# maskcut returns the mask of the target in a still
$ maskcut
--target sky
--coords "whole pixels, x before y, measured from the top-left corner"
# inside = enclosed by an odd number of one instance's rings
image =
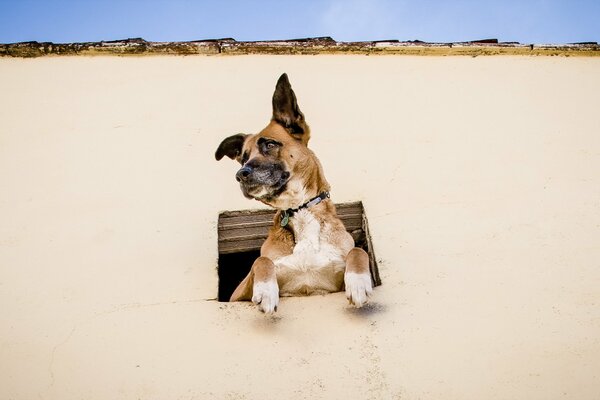
[[[231,37],[239,41],[274,40],[327,36],[339,41],[361,41],[395,39],[402,40],[421,40],[431,42],[456,42],[490,38],[496,38],[502,41],[543,44],[552,43],[600,42],[600,0],[455,0],[261,0],[21,0],[0,0],[0,43],[31,41],[63,43],[111,40],[140,37],[150,41],[185,41]]]

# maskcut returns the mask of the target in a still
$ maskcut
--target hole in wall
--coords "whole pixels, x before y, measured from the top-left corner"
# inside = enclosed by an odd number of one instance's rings
[[[227,211],[219,214],[218,225],[218,246],[219,250],[218,269],[219,284],[218,301],[228,301],[234,290],[249,272],[254,261],[260,254],[260,248],[267,236],[275,215],[275,210],[242,210],[240,211]],[[344,224],[348,232],[352,234],[356,246],[364,249],[369,255],[371,277],[374,286],[381,285],[380,277],[371,239],[367,220],[362,202],[336,204],[337,214]]]
[[[218,267],[219,275],[218,301],[227,302],[236,288],[249,272],[253,263],[260,255],[260,250],[251,250],[253,251],[248,251],[224,254],[219,255]]]

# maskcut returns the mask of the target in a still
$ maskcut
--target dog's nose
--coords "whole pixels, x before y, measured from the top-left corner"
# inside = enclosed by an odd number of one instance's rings
[[[248,176],[252,173],[252,169],[250,167],[246,166],[245,166],[239,170],[236,174],[236,179],[239,183],[240,182],[247,180]]]

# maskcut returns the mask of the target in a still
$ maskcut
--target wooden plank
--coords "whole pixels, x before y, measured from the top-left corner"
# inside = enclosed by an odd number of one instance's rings
[[[219,225],[225,228],[230,225],[247,223],[252,222],[262,222],[267,223],[273,221],[276,211],[274,210],[242,210],[238,211],[228,211],[224,212],[219,215]],[[355,202],[353,203],[346,203],[336,204],[336,209],[338,216],[343,217],[352,215],[359,216],[363,214],[363,208],[361,202]]]
[[[241,240],[233,242],[219,242],[219,254],[227,254],[244,252],[260,250],[261,247],[264,242],[264,238],[254,239]]]
[[[258,213],[254,214],[254,213],[234,215],[230,215],[223,213],[220,215],[220,219],[227,222],[236,223],[241,223],[246,222],[251,220],[255,221],[259,221],[266,222],[273,219],[275,214],[273,211],[268,213],[262,213],[258,214]]]
[[[369,230],[367,218],[365,214],[363,214],[363,226],[366,237],[367,251],[369,258],[369,264],[373,286],[381,286],[381,281],[380,277],[376,258]]]
[[[221,230],[219,234],[219,241],[222,242],[240,240],[250,238],[261,238],[266,239],[268,233],[269,227],[264,227],[260,226],[256,227],[250,226],[243,226],[233,229],[229,229]]]

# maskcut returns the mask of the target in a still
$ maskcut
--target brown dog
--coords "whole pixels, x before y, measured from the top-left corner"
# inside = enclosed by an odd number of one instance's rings
[[[354,246],[354,241],[336,214],[335,206],[329,198],[330,187],[324,176],[320,163],[314,154],[307,146],[310,136],[310,130],[298,105],[287,76],[283,74],[278,80],[273,97],[273,114],[271,122],[260,132],[254,135],[238,134],[224,139],[215,153],[217,161],[226,156],[241,163],[243,167],[235,174],[244,195],[271,206],[278,210],[268,236],[261,248],[261,256],[256,259],[249,274],[240,284],[232,295],[230,301],[252,300],[264,312],[269,313],[277,310],[280,295],[285,296],[320,294],[340,291],[344,287],[349,301],[357,307],[362,307],[372,292],[368,255],[365,251]]]

